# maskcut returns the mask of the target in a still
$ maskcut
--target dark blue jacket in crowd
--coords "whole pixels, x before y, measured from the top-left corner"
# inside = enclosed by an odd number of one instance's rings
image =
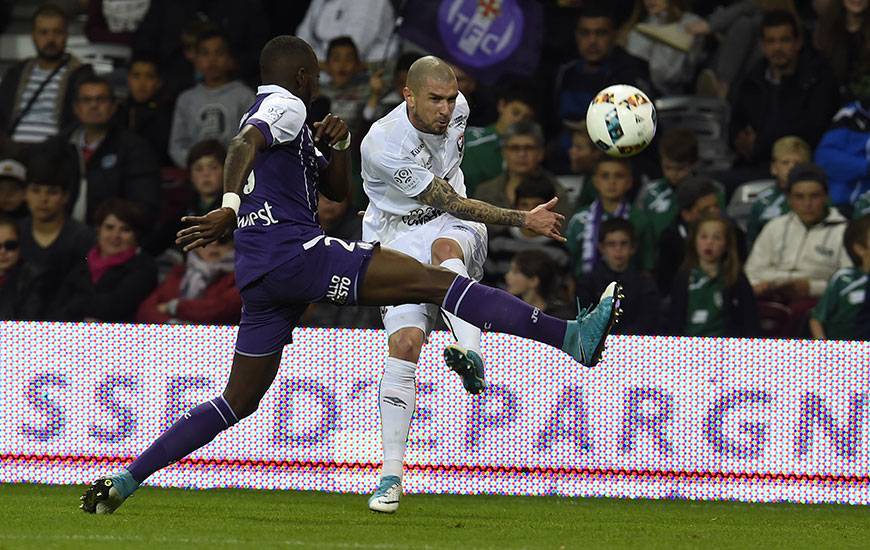
[[[816,150],[815,162],[825,170],[828,176],[829,192],[832,203],[836,205],[854,203],[861,194],[870,189],[870,111],[859,102],[855,101],[845,106],[835,115],[832,128],[824,134]]]

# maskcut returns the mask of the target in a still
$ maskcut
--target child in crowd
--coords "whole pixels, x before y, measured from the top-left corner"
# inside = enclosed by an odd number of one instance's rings
[[[36,149],[37,153],[31,158],[25,195],[29,216],[20,222],[21,232],[21,253],[25,259],[43,272],[49,282],[46,290],[50,293],[57,289],[63,279],[85,256],[94,243],[94,233],[91,228],[68,215],[70,179],[66,156],[60,151],[43,143]],[[52,296],[46,295],[46,303]]]
[[[774,186],[759,193],[751,209],[747,226],[747,240],[750,247],[755,240],[766,223],[774,218],[789,212],[786,191],[789,173],[795,165],[807,163],[811,161],[811,150],[808,144],[801,138],[794,136],[786,136],[777,140],[772,147],[772,158],[770,166],[770,172],[774,177],[776,182]]]
[[[599,254],[597,244],[601,223],[612,218],[626,218],[632,223],[641,239],[639,262],[642,269],[651,271],[653,264],[650,253],[652,249],[651,232],[648,228],[648,219],[644,212],[631,206],[626,197],[633,185],[633,172],[629,160],[606,157],[600,160],[596,166],[593,177],[593,184],[599,197],[590,205],[577,211],[569,220],[565,233],[572,260],[572,273],[575,278],[591,273]]]
[[[349,36],[342,36],[331,40],[328,45],[325,72],[329,79],[320,86],[320,95],[330,100],[329,112],[343,119],[356,139],[361,139],[361,132],[363,124],[363,110],[368,104],[372,112],[377,106],[384,88],[374,89],[366,75],[365,67],[360,59],[357,46]]]
[[[207,139],[215,139],[226,146],[238,130],[238,122],[251,106],[255,98],[254,92],[240,81],[231,79],[233,61],[227,37],[219,30],[209,30],[200,35],[197,41],[195,65],[202,78],[202,82],[182,93],[179,97],[174,110],[169,149],[170,156],[178,167],[185,166],[190,148],[198,142]]]
[[[699,161],[698,142],[693,132],[683,128],[676,128],[666,131],[662,136],[659,145],[659,154],[663,178],[648,182],[639,195],[637,204],[648,216],[653,234],[653,242],[657,243],[665,229],[673,223],[679,210],[675,196],[675,191],[684,180],[693,174]]]
[[[120,126],[129,129],[147,141],[158,156],[163,167],[173,165],[169,156],[169,138],[172,121],[172,105],[161,96],[163,83],[156,58],[143,55],[136,55],[131,59],[127,75],[128,97],[119,107],[116,116]]]
[[[25,194],[26,168],[22,163],[14,159],[8,158],[0,161],[0,215],[17,219],[21,219],[27,215],[27,208],[25,202]]]
[[[504,276],[507,291],[529,304],[550,315],[565,319],[572,318],[577,314],[572,308],[557,298],[560,285],[559,271],[548,255],[541,250],[527,249],[516,253],[510,263],[510,268]]]
[[[733,337],[756,337],[760,332],[757,307],[751,285],[742,270],[738,256],[734,226],[729,220],[717,212],[705,215],[692,226],[684,263],[674,280],[666,323],[670,334],[688,336]]]
[[[570,258],[568,252],[563,244],[547,237],[539,235],[527,229],[515,227],[504,227],[490,232],[487,257],[484,267],[484,282],[494,285],[501,283],[515,254],[523,250],[536,249],[546,254],[553,263],[556,269],[563,273],[568,269]],[[555,187],[548,178],[540,174],[526,175],[515,191],[514,209],[525,211],[530,211],[536,207],[547,202],[557,195]]]
[[[188,154],[187,167],[191,186],[172,201],[168,201],[162,215],[162,220],[157,230],[149,237],[145,248],[157,257],[173,245],[178,231],[184,227],[180,220],[184,216],[202,216],[220,207],[223,190],[223,168],[227,150],[219,141],[211,139],[202,141],[193,146]],[[182,259],[180,254],[173,253],[172,264],[180,263]]]
[[[604,152],[594,145],[588,133],[585,121],[574,122],[565,121],[566,126],[570,129],[571,144],[568,150],[568,158],[570,174],[557,177],[565,188],[567,197],[578,209],[590,205],[598,196],[592,182],[596,165],[604,156]]]
[[[618,281],[624,289],[625,298],[622,302],[623,314],[619,323],[614,328],[613,333],[651,335],[659,332],[660,306],[660,298],[655,282],[648,274],[641,272],[632,266],[632,260],[638,250],[638,241],[636,229],[629,221],[621,218],[613,218],[602,222],[598,237],[598,248],[600,255],[600,260],[589,275],[578,278],[576,282],[576,295],[580,303],[588,303],[597,298],[611,281]]]
[[[861,339],[861,329],[858,325],[857,318],[859,312],[870,295],[870,215],[865,215],[850,222],[844,234],[844,245],[855,267],[843,268],[834,274],[821,299],[812,311],[809,323],[813,339]]]
[[[238,323],[242,305],[239,291],[235,288],[234,267],[234,252],[232,238],[219,240],[187,253],[184,265],[175,266],[160,286],[139,306],[136,318],[137,322],[154,323],[229,324]]]

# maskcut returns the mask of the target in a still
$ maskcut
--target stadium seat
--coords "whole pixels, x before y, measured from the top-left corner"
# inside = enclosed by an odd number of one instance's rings
[[[763,179],[746,182],[742,184],[735,190],[727,207],[727,214],[731,219],[735,221],[740,228],[746,231],[749,217],[753,204],[759,194],[763,191],[775,185],[775,180],[771,179]]]
[[[720,99],[691,96],[668,96],[655,100],[659,132],[672,128],[682,127],[692,130],[696,135],[699,143],[700,171],[709,172],[730,169],[734,157],[728,145],[728,128],[730,113],[728,102]]]

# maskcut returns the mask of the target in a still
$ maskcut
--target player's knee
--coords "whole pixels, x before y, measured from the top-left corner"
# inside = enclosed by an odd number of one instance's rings
[[[422,331],[413,327],[412,329],[402,329],[391,335],[388,344],[390,356],[395,358],[414,363],[418,362],[425,336]]]
[[[463,253],[455,241],[447,239],[436,239],[431,246],[431,251],[432,263],[439,264],[451,258],[461,258]]]

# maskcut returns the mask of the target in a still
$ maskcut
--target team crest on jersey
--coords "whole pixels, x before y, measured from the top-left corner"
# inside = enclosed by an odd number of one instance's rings
[[[462,134],[458,137],[457,144],[457,148],[460,153],[462,153],[464,145],[464,134]]]

